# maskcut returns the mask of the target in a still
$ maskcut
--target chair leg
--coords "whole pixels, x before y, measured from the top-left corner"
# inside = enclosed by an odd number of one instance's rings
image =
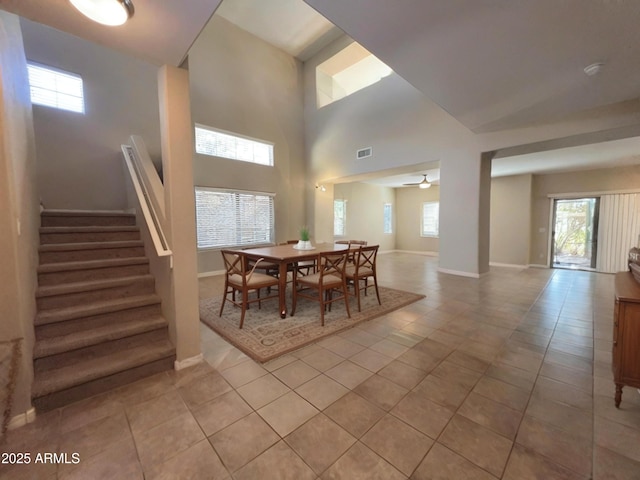
[[[381,302],[378,288],[377,279],[375,276],[373,277],[374,285],[375,289],[377,298],[379,305],[381,305]]]
[[[323,299],[323,293],[326,297],[327,291],[323,292],[323,291],[319,288],[318,290],[320,307],[321,319],[321,326],[325,326],[324,320],[324,316],[326,305],[325,301]]]
[[[242,293],[242,304],[241,317],[240,321],[239,330],[243,328],[244,319],[246,310],[247,309],[248,293],[245,289]]]
[[[357,303],[358,307],[358,311],[361,312],[361,306],[360,291],[360,287],[359,285],[360,279],[355,279],[354,282],[354,288],[356,292]]]
[[[297,285],[295,273],[294,272],[294,277],[292,287],[292,308],[290,314],[292,317],[295,313],[297,302]]]
[[[343,283],[342,290],[343,295],[347,313],[349,319],[350,317],[350,312],[348,298],[348,293],[346,283]]]
[[[223,298],[219,314],[219,316],[222,316],[223,311],[227,297],[228,293],[229,294],[228,288],[228,284],[225,280],[225,284]]]

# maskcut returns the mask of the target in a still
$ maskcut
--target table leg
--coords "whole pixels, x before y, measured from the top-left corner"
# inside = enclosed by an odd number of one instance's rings
[[[287,271],[287,263],[283,262],[279,266],[279,300],[280,314],[281,318],[285,319],[287,314],[286,297]]]

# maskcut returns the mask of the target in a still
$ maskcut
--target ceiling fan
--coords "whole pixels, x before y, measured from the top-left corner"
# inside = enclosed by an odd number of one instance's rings
[[[417,186],[422,189],[426,189],[431,187],[431,183],[428,181],[427,176],[426,174],[423,174],[423,180],[419,182],[415,183],[405,183],[402,185],[409,186]]]

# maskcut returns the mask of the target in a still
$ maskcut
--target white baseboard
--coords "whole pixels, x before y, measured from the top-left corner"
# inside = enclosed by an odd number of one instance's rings
[[[394,252],[402,253],[415,254],[419,255],[437,257],[439,256],[439,252],[429,251],[416,251],[398,250],[394,250]]]
[[[490,266],[501,267],[512,268],[525,269],[529,268],[530,265],[513,264],[494,262],[490,262],[489,264]]]
[[[174,362],[174,369],[177,371],[190,367],[194,366],[200,363],[204,360],[202,352],[198,355],[184,359],[184,360]]]
[[[10,430],[23,426],[34,421],[36,417],[36,411],[33,407],[25,412],[15,416],[9,421],[7,428]]]
[[[438,272],[441,273],[449,274],[466,277],[473,278],[479,278],[482,276],[486,275],[486,273],[481,274],[477,273],[453,270],[448,269],[438,268]]]
[[[547,265],[539,264],[529,264],[529,267],[532,268],[539,268],[548,269],[551,268]]]

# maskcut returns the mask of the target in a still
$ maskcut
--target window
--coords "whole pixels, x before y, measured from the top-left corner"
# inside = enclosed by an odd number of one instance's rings
[[[426,202],[423,204],[422,215],[422,221],[421,236],[426,237],[438,237],[439,233],[439,202]]]
[[[27,67],[30,89],[31,103],[79,113],[84,113],[83,82],[80,76],[41,65],[32,63],[28,63]]]
[[[254,245],[259,244],[272,243],[274,236],[274,194],[223,190],[200,187],[196,187],[195,192],[197,239],[197,245],[199,249]]]
[[[195,147],[196,153],[265,165],[270,166],[274,166],[273,151],[273,145],[269,143],[240,136],[230,133],[217,130],[211,128],[196,124],[195,129]]]
[[[393,234],[392,221],[392,204],[386,202],[383,207],[383,234]]]
[[[392,73],[392,69],[387,66],[358,43],[354,42],[316,67],[316,81],[317,107],[320,108],[350,95],[375,83]]]
[[[342,236],[346,235],[346,200],[334,200],[334,236]]]

